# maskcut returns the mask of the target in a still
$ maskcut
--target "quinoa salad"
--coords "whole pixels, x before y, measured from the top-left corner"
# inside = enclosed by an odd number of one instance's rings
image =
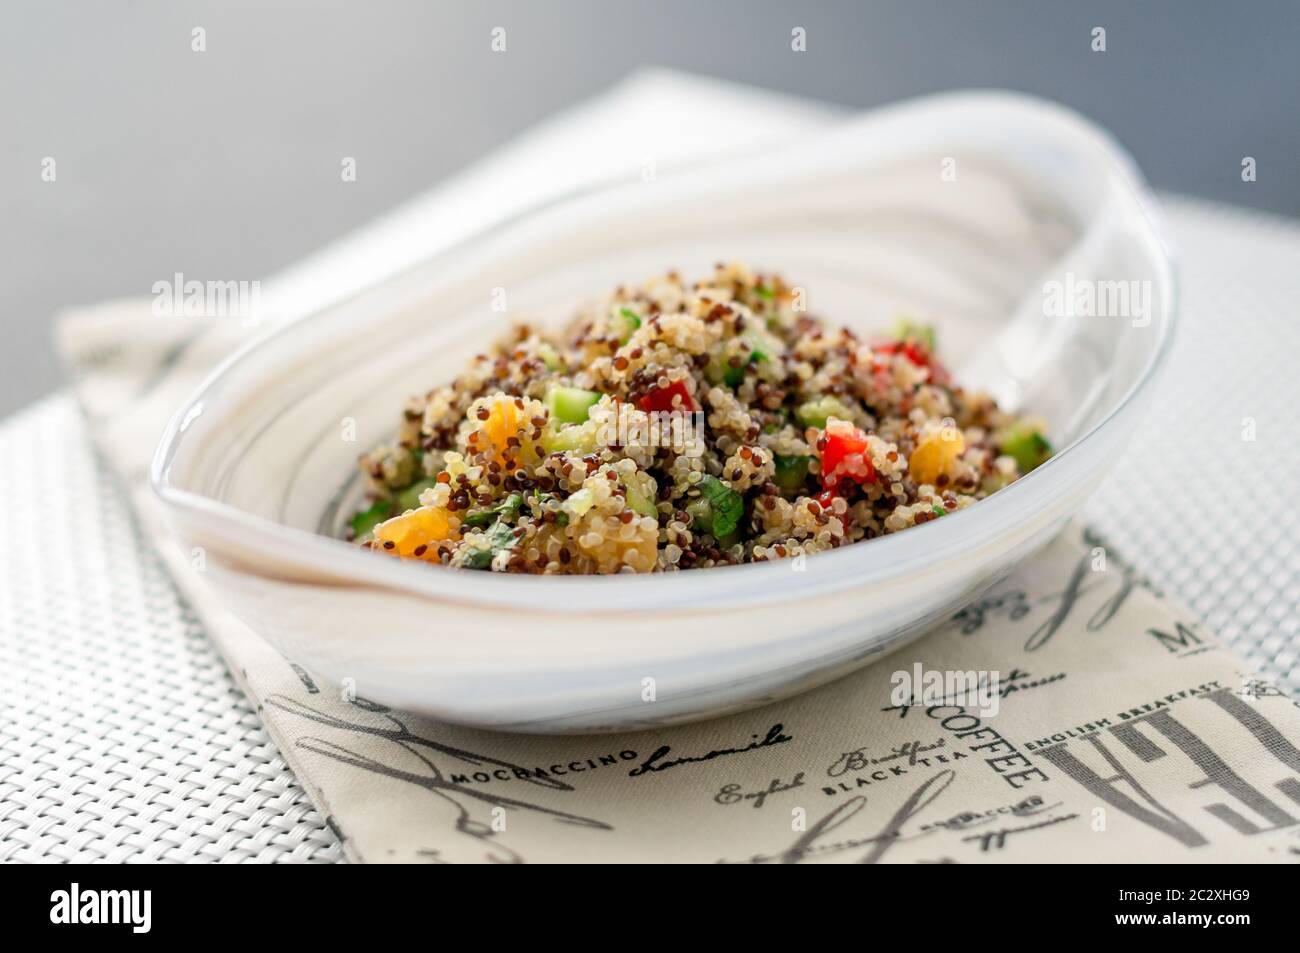
[[[520,323],[449,383],[412,398],[404,406],[397,438],[360,458],[368,498],[349,523],[349,537],[377,553],[451,567],[515,573],[594,574],[659,572],[798,558],[911,528],[973,505],[1044,462],[1052,454],[1040,420],[1002,412],[991,397],[960,388],[937,358],[934,331],[903,318],[880,336],[861,336],[806,314],[803,289],[733,263],[692,284],[673,271],[637,287],[624,287],[578,314],[560,334]]]

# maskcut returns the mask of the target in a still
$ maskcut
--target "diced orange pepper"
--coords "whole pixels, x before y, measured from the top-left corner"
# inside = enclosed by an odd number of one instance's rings
[[[505,453],[509,439],[518,435],[522,415],[512,399],[502,397],[492,404],[488,419],[484,421],[481,429],[491,442],[499,456]]]
[[[460,520],[440,507],[419,507],[377,525],[373,531],[375,542],[381,550],[400,557],[438,561],[436,542],[457,538],[459,532]]]

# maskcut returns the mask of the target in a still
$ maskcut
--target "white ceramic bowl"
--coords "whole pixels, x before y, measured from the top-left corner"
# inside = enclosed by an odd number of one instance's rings
[[[592,732],[672,723],[723,714],[804,690],[854,669],[942,621],[1051,539],[1113,464],[1141,415],[1173,330],[1175,302],[1171,269],[1134,167],[1102,132],[1057,106],[1006,94],[959,94],[894,107],[851,121],[823,138],[659,181],[588,194],[529,214],[379,289],[270,333],[226,362],[175,417],[155,457],[153,480],[185,545],[206,549],[208,578],[235,612],[285,653],[317,673],[354,681],[360,695],[447,721],[527,732]],[[690,277],[722,259],[739,259],[783,274],[806,289],[811,311],[832,321],[877,330],[901,312],[937,323],[941,352],[960,380],[989,388],[1006,404],[1047,416],[1058,452],[1047,464],[977,506],[899,534],[810,557],[803,572],[784,562],[637,577],[521,577],[400,563],[332,539],[361,494],[354,467],[358,452],[392,435],[403,398],[449,379],[512,318],[559,322],[586,298],[674,266]],[[1046,281],[1072,290],[1087,282],[1135,282],[1150,295],[1145,313],[1106,317],[1044,315]],[[491,310],[504,288],[509,315]]]

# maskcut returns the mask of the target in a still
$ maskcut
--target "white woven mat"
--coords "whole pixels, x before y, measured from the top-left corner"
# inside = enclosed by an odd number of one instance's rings
[[[1165,198],[1164,206],[1178,264],[1182,310],[1174,352],[1152,411],[1128,451],[1086,510],[1090,523],[1246,658],[1295,697],[1300,694],[1300,511],[1296,498],[1300,465],[1300,433],[1296,425],[1300,389],[1300,223],[1186,199]],[[1253,424],[1255,440],[1243,439]]]
[[[0,543],[0,861],[99,860],[336,861],[342,856],[336,839],[280,760],[251,708],[138,532],[112,479],[93,457],[70,397],[57,394],[0,424],[0,498],[7,526]],[[1290,497],[1300,465],[1300,441],[1290,425],[1300,401],[1300,315],[1300,225],[1182,199],[1170,199],[1165,208],[1182,263],[1183,321],[1168,374],[1151,417],[1089,509],[1092,524],[1266,674],[1300,695],[1300,511]],[[1255,419],[1256,441],[1242,440],[1244,418]]]
[[[342,855],[338,843],[281,761],[255,714],[137,528],[112,475],[96,460],[71,397],[57,394],[0,424],[0,500],[5,501],[5,531],[0,536],[0,861],[247,860],[334,860]]]

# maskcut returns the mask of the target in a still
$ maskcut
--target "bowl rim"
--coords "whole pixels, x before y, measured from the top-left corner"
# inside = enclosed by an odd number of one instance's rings
[[[819,571],[801,573],[797,586],[779,586],[777,574],[791,572],[786,560],[710,568],[707,572],[692,572],[544,577],[410,565],[405,560],[379,559],[349,542],[287,526],[204,495],[172,485],[169,477],[189,425],[218,393],[226,379],[272,342],[307,327],[312,317],[330,312],[383,287],[371,286],[302,316],[295,316],[255,336],[219,362],[169,420],[150,465],[149,482],[155,495],[174,513],[226,528],[240,540],[288,563],[330,578],[466,606],[565,612],[571,614],[660,609],[670,612],[725,609],[732,605],[778,604],[902,578],[916,571],[959,559],[1000,534],[998,516],[1014,515],[1022,500],[1065,472],[1066,461],[1116,423],[1153,384],[1169,357],[1179,312],[1177,268],[1157,212],[1156,201],[1131,155],[1100,127],[1068,107],[1038,97],[999,90],[974,90],[908,99],[849,119],[937,106],[992,107],[1039,114],[1080,139],[1095,142],[1134,201],[1135,219],[1146,223],[1140,238],[1153,251],[1163,308],[1156,325],[1160,337],[1139,376],[1097,422],[1036,469],[972,507],[908,530],[815,555]],[[608,186],[595,184],[529,207],[385,281],[384,285],[427,268],[468,245],[485,241],[565,202],[612,192]],[[831,136],[846,123],[842,120],[830,129]]]

